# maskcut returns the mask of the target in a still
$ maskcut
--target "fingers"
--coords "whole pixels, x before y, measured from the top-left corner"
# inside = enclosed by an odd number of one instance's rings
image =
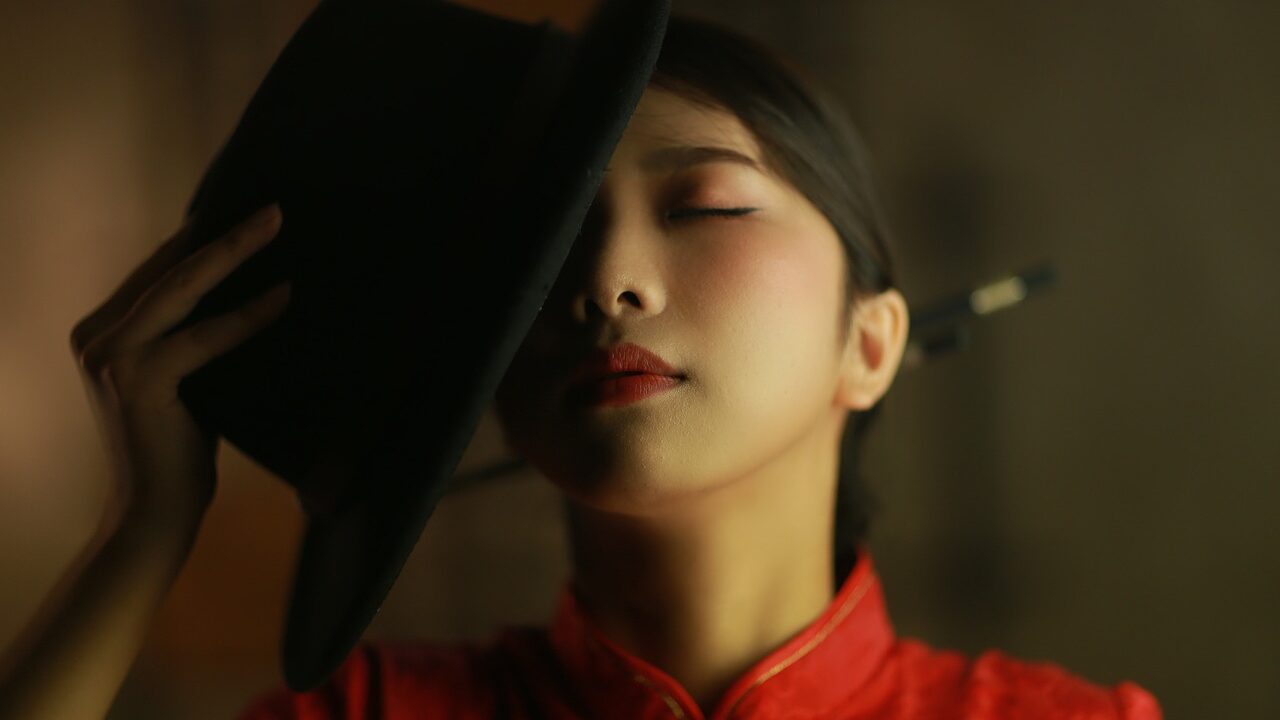
[[[157,388],[166,399],[176,397],[176,387],[181,378],[202,366],[212,359],[232,349],[277,319],[286,307],[290,291],[289,283],[282,283],[233,311],[211,318],[183,330],[159,342],[140,364],[142,371],[156,378]]]
[[[274,203],[257,212],[226,235],[203,247],[168,270],[160,280],[142,294],[118,330],[115,342],[119,347],[128,347],[149,342],[160,336],[187,316],[204,295],[232,272],[245,260],[263,247],[276,235],[281,223],[280,208]]]
[[[120,321],[136,303],[143,293],[149,288],[173,266],[189,253],[189,232],[192,218],[187,217],[181,227],[127,277],[111,296],[76,325],[71,334],[72,349],[77,355],[94,340]]]

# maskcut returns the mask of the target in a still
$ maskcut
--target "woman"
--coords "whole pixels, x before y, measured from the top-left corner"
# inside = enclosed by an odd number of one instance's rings
[[[654,77],[614,154],[579,241],[498,391],[496,406],[508,443],[564,492],[574,571],[548,628],[507,628],[486,644],[363,644],[325,685],[306,694],[277,689],[252,702],[242,716],[249,719],[354,717],[709,718],[1160,717],[1154,698],[1131,683],[1099,688],[1052,665],[1020,662],[993,650],[973,659],[894,637],[866,544],[866,503],[853,466],[841,462],[842,435],[864,431],[900,366],[908,332],[907,302],[896,288],[884,231],[855,134],[829,101],[756,44],[704,22],[672,17]],[[144,386],[155,375],[92,343],[93,327],[85,327],[84,357],[89,379],[107,373],[123,396],[100,397],[112,446],[137,480],[122,513],[139,520],[111,538],[85,573],[114,600],[59,616],[43,647],[76,646],[75,660],[102,670],[70,679],[52,649],[33,655],[8,700],[27,717],[64,717],[73,709],[109,707],[130,661],[162,596],[184,561],[213,492],[212,445],[174,400],[174,382]],[[230,253],[204,253],[191,261],[187,284],[156,283],[128,330],[135,342],[155,337],[186,314],[199,296],[270,239],[281,218],[270,210],[226,239]],[[204,353],[162,358],[168,378],[179,378],[272,321],[287,298],[277,292],[210,329]],[[574,370],[594,352],[598,360],[646,358],[666,377],[583,382]],[[156,274],[145,267],[134,276],[141,285]]]

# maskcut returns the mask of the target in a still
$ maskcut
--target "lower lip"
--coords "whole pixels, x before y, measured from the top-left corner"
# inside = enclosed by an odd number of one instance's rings
[[[653,374],[636,374],[590,383],[577,387],[579,401],[591,407],[605,407],[625,405],[668,390],[680,383],[680,378]]]

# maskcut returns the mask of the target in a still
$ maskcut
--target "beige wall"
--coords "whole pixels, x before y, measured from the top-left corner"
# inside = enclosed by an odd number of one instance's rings
[[[842,97],[867,134],[896,232],[904,290],[914,305],[1044,259],[1056,261],[1063,283],[1051,293],[974,326],[975,346],[898,379],[867,463],[883,502],[873,541],[900,631],[971,652],[994,645],[1026,658],[1054,660],[1100,683],[1132,678],[1154,690],[1174,717],[1280,716],[1280,621],[1277,416],[1280,405],[1277,268],[1280,52],[1274,41],[1280,5],[1246,0],[1107,3],[676,1],[758,35],[806,63]],[[0,498],[0,641],[8,641],[89,536],[108,488],[102,453],[66,343],[70,328],[173,228],[204,166],[230,131],[258,81],[312,2],[173,2],[0,3]],[[260,688],[276,683],[280,622],[300,519],[288,492],[231,447],[223,447],[219,494],[202,536],[117,704],[114,717],[227,717]],[[480,638],[500,622],[540,622],[566,572],[555,495],[540,478],[525,476],[446,499],[369,635]],[[530,3],[575,21],[582,3]],[[532,18],[538,11],[492,0],[484,5]]]

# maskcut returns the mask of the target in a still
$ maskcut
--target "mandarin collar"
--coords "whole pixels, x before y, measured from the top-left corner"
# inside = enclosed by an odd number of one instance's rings
[[[896,640],[886,611],[882,588],[866,546],[860,547],[857,561],[824,611],[803,629],[757,662],[730,684],[709,714],[705,715],[681,684],[661,669],[616,645],[585,613],[568,581],[562,588],[549,629],[552,646],[590,716],[637,720],[753,720],[797,713],[807,717],[822,717],[843,705],[872,677]]]

